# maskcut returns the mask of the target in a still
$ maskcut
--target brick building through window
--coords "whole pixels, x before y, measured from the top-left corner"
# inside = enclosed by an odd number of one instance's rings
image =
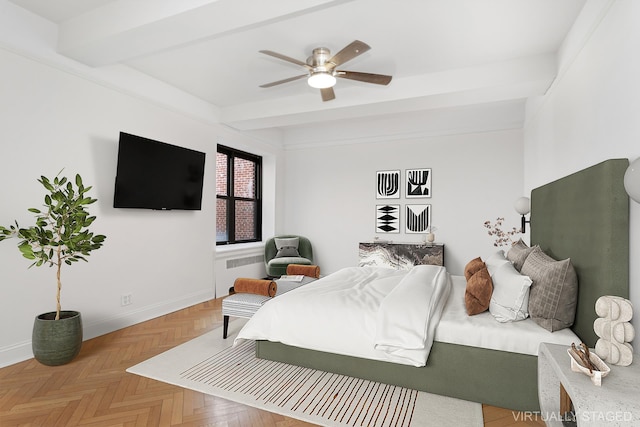
[[[262,216],[261,189],[262,157],[218,144],[216,162],[216,244],[229,244],[251,242],[261,240],[261,222]]]

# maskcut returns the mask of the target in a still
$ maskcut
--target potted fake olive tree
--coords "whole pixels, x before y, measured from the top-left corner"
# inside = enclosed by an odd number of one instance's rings
[[[79,353],[82,342],[82,324],[80,311],[63,311],[60,304],[61,286],[61,269],[63,264],[70,265],[80,260],[86,261],[92,251],[100,248],[106,238],[104,235],[95,235],[88,229],[97,217],[89,215],[87,207],[98,200],[85,195],[92,187],[85,187],[79,174],[75,175],[75,184],[59,174],[52,180],[43,176],[38,180],[46,190],[43,209],[32,208],[27,209],[35,215],[35,225],[22,229],[15,220],[15,224],[8,227],[0,226],[0,241],[13,237],[19,239],[18,248],[24,257],[32,261],[31,266],[44,266],[55,267],[57,283],[55,311],[39,315],[35,318],[32,339],[32,347],[35,359],[46,365],[60,365],[70,362]]]

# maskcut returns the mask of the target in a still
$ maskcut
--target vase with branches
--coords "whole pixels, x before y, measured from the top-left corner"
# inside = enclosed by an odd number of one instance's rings
[[[485,221],[483,225],[488,231],[489,236],[495,237],[494,246],[498,247],[505,246],[511,246],[514,242],[512,238],[516,235],[520,233],[520,230],[514,227],[510,230],[506,231],[502,229],[502,225],[504,221],[504,218],[498,217],[494,225],[491,221]]]

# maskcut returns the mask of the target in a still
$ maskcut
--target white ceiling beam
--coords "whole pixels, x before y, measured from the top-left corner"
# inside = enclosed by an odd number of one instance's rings
[[[85,64],[94,67],[113,64],[201,40],[213,38],[306,13],[310,11],[334,6],[352,0],[274,0],[266,1],[244,0],[118,0],[59,24],[58,52]]]
[[[383,88],[363,86],[336,88],[336,99],[325,103],[321,102],[319,94],[317,100],[311,99],[306,95],[223,108],[221,121],[239,130],[250,130],[269,127],[292,126],[301,123],[308,123],[381,114],[389,111],[390,105],[395,113],[414,111],[421,109],[446,108],[463,105],[469,105],[513,99],[520,99],[543,94],[552,83],[557,71],[557,61],[555,55],[549,54],[486,65],[402,78],[395,78],[391,83],[395,90],[387,92]]]
[[[458,106],[451,108],[441,108],[381,115],[373,117],[344,119],[297,127],[293,126],[284,129],[282,139],[285,149],[307,148],[317,146],[338,145],[358,143],[387,141],[394,138],[419,138],[456,133],[480,132],[513,129],[521,129],[523,125],[526,99]]]

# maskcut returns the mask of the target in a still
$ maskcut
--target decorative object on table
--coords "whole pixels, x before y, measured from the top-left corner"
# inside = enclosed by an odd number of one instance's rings
[[[626,366],[631,365],[633,358],[633,349],[630,343],[635,337],[634,327],[630,322],[633,316],[633,307],[631,302],[625,298],[614,296],[602,296],[596,301],[595,308],[596,313],[599,317],[594,322],[594,331],[599,338],[595,346],[596,353],[604,360],[615,365]]]
[[[400,233],[400,205],[376,205],[376,233]]]
[[[422,198],[431,197],[431,186],[432,176],[431,169],[428,168],[424,169],[406,169],[406,198]]]
[[[431,223],[431,205],[406,205],[406,213],[405,217],[406,233],[427,233],[427,230]]]
[[[582,342],[579,347],[572,343],[571,347],[567,351],[570,357],[572,371],[577,372],[581,372],[590,377],[594,385],[601,386],[601,380],[610,372],[610,368],[595,354],[591,352],[588,347]]]
[[[624,176],[624,186],[625,190],[631,199],[639,203],[640,203],[640,157],[632,162],[630,164],[626,170]]]
[[[425,241],[428,243],[434,243],[435,241],[435,231],[437,231],[437,228],[433,226],[429,225],[427,228],[427,233],[425,236]]]
[[[395,198],[400,198],[400,170],[390,170],[388,171],[378,171],[376,175],[377,179],[376,196],[377,199]]]
[[[492,224],[491,221],[485,221],[483,225],[487,230],[488,235],[495,237],[494,246],[498,247],[503,246],[512,246],[514,242],[512,237],[522,232],[514,227],[510,231],[505,231],[501,228],[505,218],[498,217],[495,224]]]
[[[52,180],[43,176],[38,180],[47,190],[44,200],[44,211],[36,208],[27,209],[36,216],[36,224],[26,228],[20,228],[17,222],[7,228],[0,226],[0,241],[12,237],[19,238],[18,248],[24,257],[34,262],[29,266],[56,266],[57,289],[56,294],[56,311],[42,314],[35,318],[32,337],[32,349],[36,360],[43,364],[53,366],[68,363],[79,353],[82,343],[82,327],[81,314],[76,311],[61,311],[61,268],[63,264],[72,265],[79,260],[86,261],[91,251],[101,248],[106,237],[102,235],[96,235],[88,229],[97,217],[89,215],[87,206],[98,201],[85,194],[93,187],[85,187],[79,173],[75,177],[75,185],[65,177],[60,177],[61,172]]]
[[[520,233],[526,233],[526,224],[531,222],[530,220],[526,220],[526,215],[530,213],[530,199],[527,197],[521,197],[515,201],[514,206],[515,210],[521,215],[521,226]]]

